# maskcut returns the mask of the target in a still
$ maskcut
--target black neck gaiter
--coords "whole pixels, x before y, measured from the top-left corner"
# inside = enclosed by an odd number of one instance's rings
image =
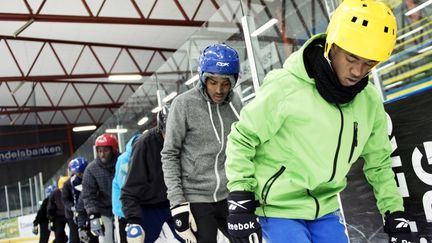
[[[338,104],[344,104],[349,102],[354,99],[355,96],[365,88],[368,83],[368,78],[367,76],[354,85],[349,87],[342,86],[330,65],[330,64],[324,56],[324,51],[323,47],[326,41],[322,39],[318,39],[309,44],[304,51],[303,56],[305,67],[309,77],[314,78],[316,87],[321,96],[328,102]]]

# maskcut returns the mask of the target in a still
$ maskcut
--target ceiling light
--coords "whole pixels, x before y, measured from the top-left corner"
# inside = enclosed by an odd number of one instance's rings
[[[423,29],[423,27],[419,27],[406,33],[398,37],[397,40],[400,40],[419,31]]]
[[[199,79],[199,75],[198,74],[192,77],[184,83],[186,84],[184,85],[191,85],[192,84]]]
[[[154,108],[154,110],[153,108],[151,112],[153,113],[157,113],[163,109],[159,106],[157,107]]]
[[[16,92],[23,86],[25,82],[23,81],[22,81],[11,91],[11,95],[15,95]]]
[[[105,132],[108,133],[127,133],[128,129],[124,128],[116,128],[114,129],[106,129]]]
[[[171,100],[176,96],[177,96],[177,91],[176,93],[175,91],[171,93],[165,97],[162,101],[166,103]]]
[[[428,51],[432,49],[432,45],[427,47],[426,47],[418,51],[418,53],[422,53]]]
[[[17,30],[15,31],[13,35],[14,37],[15,38],[27,28],[36,20],[33,18],[30,19],[22,26]]]
[[[130,81],[141,80],[142,78],[142,76],[140,75],[111,75],[107,78],[111,81]]]
[[[150,119],[146,116],[142,118],[138,121],[137,125],[141,126],[142,125],[146,123],[146,122]]]
[[[432,0],[429,0],[425,2],[420,5],[419,5],[416,7],[411,9],[405,13],[405,16],[408,16],[424,8],[432,3]]]
[[[252,37],[255,37],[259,35],[278,22],[278,20],[274,18],[271,19],[266,23],[257,29],[253,32],[251,34]]]
[[[95,130],[96,128],[96,126],[94,125],[89,125],[87,126],[81,126],[73,127],[72,131],[73,130],[75,132],[88,131]]]

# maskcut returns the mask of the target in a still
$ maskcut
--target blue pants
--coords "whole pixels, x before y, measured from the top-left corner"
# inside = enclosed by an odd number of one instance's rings
[[[328,214],[315,220],[304,220],[280,218],[258,217],[263,230],[263,236],[267,243],[285,243],[289,242],[302,243],[348,243],[348,238],[345,232],[345,227],[339,211]]]
[[[141,226],[145,233],[145,243],[151,243],[155,242],[158,238],[161,232],[164,223],[166,222],[170,228],[176,239],[183,243],[183,240],[179,237],[175,231],[173,217],[172,219],[171,212],[169,207],[141,207],[142,211],[142,215]]]

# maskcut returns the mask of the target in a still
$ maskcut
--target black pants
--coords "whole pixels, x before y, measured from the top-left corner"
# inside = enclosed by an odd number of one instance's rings
[[[191,210],[196,222],[197,226],[197,233],[195,234],[198,242],[201,243],[217,243],[217,232],[218,228],[229,240],[227,225],[228,207],[227,202],[228,201],[224,200],[216,203],[191,203],[190,206]]]
[[[48,221],[42,221],[44,222],[40,222],[39,227],[39,231],[40,235],[39,239],[39,243],[48,243],[50,234],[50,231],[48,227]]]
[[[65,227],[67,222],[65,217],[63,216],[56,216],[54,219],[54,225],[55,229],[54,234],[55,232],[55,238],[54,243],[65,243],[68,241],[68,237],[66,235],[65,231]]]
[[[69,243],[78,243],[80,242],[78,232],[78,227],[73,220],[73,218],[67,218],[67,222],[69,229]]]
[[[124,218],[118,218],[119,226],[120,242],[121,243],[127,243],[126,227],[127,223],[126,219]]]

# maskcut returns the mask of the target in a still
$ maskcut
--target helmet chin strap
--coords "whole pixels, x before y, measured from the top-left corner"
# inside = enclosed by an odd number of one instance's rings
[[[324,54],[326,53],[324,51],[323,54],[325,59],[328,63],[333,72],[335,72],[333,68],[332,63],[329,57],[330,57],[331,53],[331,49],[330,48],[328,55]]]
[[[323,53],[324,57],[330,66],[330,67],[333,71],[334,73],[334,70],[332,64],[332,63],[329,57],[325,56],[325,53],[324,55]]]

